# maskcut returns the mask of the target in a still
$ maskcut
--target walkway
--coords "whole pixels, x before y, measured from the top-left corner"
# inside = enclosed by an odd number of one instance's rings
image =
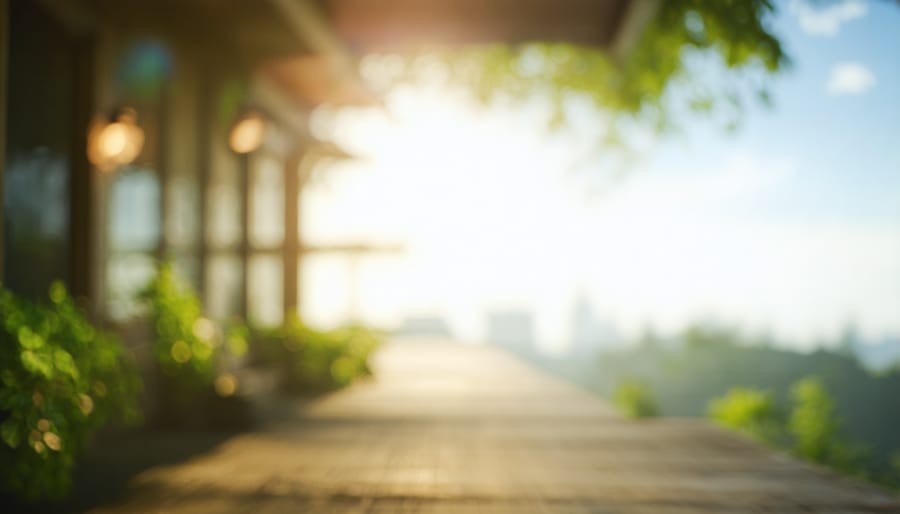
[[[488,348],[435,343],[392,343],[376,357],[377,378],[297,409],[289,419],[264,431],[235,437],[208,453],[178,465],[150,469],[135,478],[129,496],[119,504],[94,511],[108,513],[392,513],[635,513],[754,512],[803,513],[900,512],[898,500],[878,490],[801,463],[714,428],[699,420],[624,421],[596,398],[537,371],[503,353]]]

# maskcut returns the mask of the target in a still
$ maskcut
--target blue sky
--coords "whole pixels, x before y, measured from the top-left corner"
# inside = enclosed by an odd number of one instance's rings
[[[775,26],[795,64],[772,81],[773,108],[749,107],[736,134],[724,134],[706,119],[687,120],[681,132],[651,141],[631,172],[598,195],[586,195],[585,171],[604,182],[611,175],[605,160],[582,161],[593,131],[573,129],[551,137],[536,110],[508,104],[479,110],[456,94],[430,88],[399,88],[386,97],[387,112],[347,111],[334,115],[324,133],[360,156],[360,160],[328,165],[306,192],[305,233],[311,242],[366,240],[403,243],[408,250],[403,256],[369,257],[358,263],[356,284],[339,258],[310,258],[304,272],[307,318],[325,326],[353,316],[388,327],[409,315],[441,315],[464,339],[482,340],[487,312],[512,308],[533,313],[539,342],[549,351],[564,351],[570,334],[572,311],[577,294],[587,294],[600,318],[626,336],[635,335],[649,325],[666,334],[697,320],[711,320],[778,337],[788,344],[805,349],[837,335],[850,323],[872,340],[900,332],[900,7],[890,2],[817,2],[814,6],[794,0],[781,2]],[[578,117],[602,128],[603,114],[587,110]],[[581,173],[569,173],[576,162]]]
[[[771,110],[755,104],[748,112],[738,133],[732,136],[720,134],[711,126],[700,121],[693,123],[687,132],[689,144],[702,139],[704,158],[710,159],[738,148],[771,159],[790,159],[796,168],[792,179],[758,206],[756,214],[803,221],[831,219],[859,223],[889,223],[900,226],[900,6],[888,1],[818,3],[818,12],[848,4],[863,5],[858,17],[835,23],[834,32],[805,30],[796,7],[803,2],[782,1],[775,27],[793,61],[793,67],[771,81],[775,105]],[[828,85],[833,72],[849,65],[868,70],[875,83],[841,93],[830,92]],[[660,159],[685,157],[679,140]]]

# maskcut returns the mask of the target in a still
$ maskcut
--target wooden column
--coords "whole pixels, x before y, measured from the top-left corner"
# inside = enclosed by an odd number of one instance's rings
[[[239,315],[249,321],[249,312],[248,308],[249,298],[249,285],[250,233],[250,224],[251,194],[250,187],[251,183],[250,176],[251,171],[249,154],[238,155],[239,165],[241,200],[241,224],[242,230],[239,250],[242,267],[241,288],[241,300],[239,306]]]
[[[208,66],[203,68],[204,73],[200,73],[195,86],[198,90],[196,112],[198,121],[195,126],[195,133],[197,148],[195,156],[198,173],[196,177],[197,181],[199,208],[197,234],[199,238],[197,248],[197,258],[199,267],[197,288],[199,295],[205,302],[207,298],[207,276],[209,255],[208,232],[209,227],[207,211],[209,203],[209,192],[211,176],[211,165],[212,139],[214,131],[211,127],[217,127],[213,118],[214,106],[214,96],[204,93],[213,90]]]
[[[156,148],[155,165],[159,180],[160,237],[156,253],[156,257],[161,263],[172,259],[170,240],[172,236],[169,232],[170,200],[169,196],[171,185],[169,155],[171,151],[169,138],[171,117],[169,111],[171,104],[171,83],[165,82],[162,87],[157,106],[158,121],[156,139],[158,143]]]
[[[286,159],[284,167],[284,230],[283,253],[283,305],[285,320],[293,312],[297,312],[299,305],[299,293],[298,289],[300,245],[299,232],[300,201],[301,185],[300,174],[301,152],[295,152]]]
[[[0,0],[0,283],[3,282],[4,261],[3,206],[3,181],[5,170],[6,112],[7,64],[9,49],[8,13],[9,9],[8,0]]]
[[[77,298],[95,301],[93,256],[95,232],[93,186],[94,175],[92,166],[87,157],[88,128],[93,110],[94,66],[93,54],[95,42],[92,36],[82,35],[77,37],[76,57],[78,62],[74,84],[74,113],[72,129],[74,136],[71,151],[72,162],[70,182],[70,253],[68,274],[71,293]]]

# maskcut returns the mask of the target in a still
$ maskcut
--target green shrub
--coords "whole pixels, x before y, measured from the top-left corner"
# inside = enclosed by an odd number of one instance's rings
[[[157,274],[139,295],[140,299],[148,308],[154,334],[153,351],[163,373],[166,387],[172,395],[187,401],[209,388],[216,378],[216,366],[214,355],[216,350],[215,325],[210,321],[202,317],[201,305],[195,292],[189,286],[178,279],[170,264],[162,263]]]
[[[247,428],[253,424],[252,410],[247,398],[235,394],[241,389],[237,378],[227,370],[237,364],[234,360],[246,352],[247,327],[238,320],[230,320],[221,332],[214,322],[204,317],[197,293],[177,276],[169,263],[161,263],[157,274],[138,297],[147,308],[154,335],[153,350],[161,375],[159,394],[160,400],[154,421],[158,424],[176,428],[226,430]]]
[[[737,387],[730,390],[726,395],[711,401],[708,410],[709,417],[719,424],[746,434],[768,444],[775,444],[779,442],[783,431],[782,424],[771,392],[750,388]]]
[[[282,387],[293,392],[319,392],[346,386],[356,378],[370,374],[368,358],[381,342],[381,336],[373,330],[358,326],[350,326],[330,331],[320,331],[309,328],[296,316],[290,316],[280,328],[255,330],[256,350],[263,362],[281,370]]]
[[[109,420],[136,421],[138,417],[137,398],[140,388],[139,376],[118,340],[92,326],[71,299],[62,284],[56,282],[50,289],[50,305],[39,305],[28,302],[0,287],[0,380],[0,431],[3,443],[0,447],[0,486],[7,492],[28,500],[56,499],[65,495],[71,489],[71,471],[76,457],[87,445],[93,433]]]
[[[618,385],[613,393],[613,402],[620,412],[630,418],[641,418],[654,417],[658,415],[658,410],[657,405],[650,388],[647,384],[632,380],[626,380]]]
[[[246,350],[246,341],[241,331],[241,324],[231,323],[225,333],[225,345],[221,345],[216,324],[203,316],[200,302],[195,291],[177,277],[170,264],[162,262],[156,275],[139,295],[139,299],[147,307],[154,336],[152,348],[161,373],[160,400],[154,421],[163,425],[182,428],[201,428],[205,429],[244,428],[253,423],[247,400],[233,395],[239,388],[235,377],[225,371],[227,356]]]
[[[850,443],[840,436],[840,423],[835,414],[834,402],[821,381],[814,377],[808,377],[794,383],[790,390],[794,406],[787,425],[794,441],[794,453],[802,458],[829,466],[843,472],[853,474],[862,474],[866,453],[864,449]]]

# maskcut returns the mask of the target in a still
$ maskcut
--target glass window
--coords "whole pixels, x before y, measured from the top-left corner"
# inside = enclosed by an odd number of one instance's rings
[[[283,322],[283,278],[282,259],[280,255],[257,255],[250,258],[249,266],[248,287],[249,291],[248,300],[248,313],[250,320],[264,326],[272,326]]]
[[[69,175],[68,163],[64,156],[52,153],[47,148],[37,148],[30,152],[24,153],[17,152],[11,156],[5,171],[3,198],[4,220],[5,278],[7,286],[18,292],[32,297],[43,298],[51,281],[68,277],[67,263],[69,227],[68,179]]]
[[[48,285],[55,279],[69,279],[69,184],[74,131],[73,96],[77,65],[72,44],[62,27],[35,2],[13,2],[4,5],[9,9],[7,102],[0,114],[7,118],[6,145],[6,162],[2,169],[4,184],[2,202],[4,228],[3,232],[4,266],[0,277],[5,277],[5,285],[18,292],[34,298],[46,298]]]
[[[204,304],[207,312],[212,318],[220,320],[240,314],[241,304],[243,267],[239,254],[235,253],[212,254],[207,260],[206,275],[206,291]]]
[[[199,194],[196,177],[185,175],[177,175],[170,177],[167,187],[167,204],[168,212],[166,226],[167,239],[170,245],[177,249],[187,249],[196,247],[199,234]]]
[[[106,311],[111,320],[123,321],[141,314],[141,309],[136,297],[137,293],[147,285],[156,272],[156,260],[152,255],[137,253],[131,254],[114,254],[110,256],[107,266],[107,302]]]
[[[136,40],[122,46],[114,74],[108,77],[123,104],[135,110],[138,124],[143,131],[144,140],[141,152],[132,164],[110,171],[109,186],[105,193],[105,238],[107,257],[105,276],[105,292],[106,314],[114,321],[125,321],[142,313],[136,296],[154,276],[164,230],[170,228],[163,226],[163,194],[169,195],[169,191],[164,192],[159,173],[166,133],[165,90],[169,84],[171,61],[169,53],[161,42],[150,40]],[[175,200],[174,208],[185,201]]]
[[[282,244],[284,233],[284,186],[283,167],[281,161],[273,156],[262,154],[252,160],[251,185],[250,244],[255,247],[274,247]]]
[[[200,273],[200,260],[197,255],[189,253],[177,254],[170,257],[174,270],[179,278],[192,287],[199,294],[196,288],[199,283]]]
[[[233,247],[239,245],[242,234],[242,218],[241,195],[242,184],[240,173],[239,158],[228,149],[223,138],[213,137],[210,159],[210,168],[206,214],[207,218],[207,243],[214,248]]]
[[[198,184],[197,113],[198,115],[196,71],[190,67],[183,66],[179,74],[173,75],[170,81],[170,93],[166,98],[166,156],[167,160],[166,195],[166,240],[169,247],[180,251],[196,249],[199,241],[200,198]]]
[[[300,305],[303,312],[299,313],[304,320],[318,327],[331,327],[339,325],[347,320],[350,307],[350,298],[348,292],[351,286],[345,260],[334,255],[322,254],[309,254],[300,258],[298,264],[300,268],[298,274],[298,293],[301,297]]]
[[[127,167],[118,172],[114,177],[109,191],[107,216],[109,257],[106,276],[107,292],[107,313],[112,320],[122,321],[141,313],[135,296],[155,274],[155,258],[161,235],[160,196],[160,186],[158,177],[152,169],[141,167]]]
[[[113,182],[109,195],[108,221],[109,225],[109,249],[113,252],[153,252],[158,246],[161,235],[160,192],[159,180],[153,169],[130,167],[121,171],[113,178]]]

